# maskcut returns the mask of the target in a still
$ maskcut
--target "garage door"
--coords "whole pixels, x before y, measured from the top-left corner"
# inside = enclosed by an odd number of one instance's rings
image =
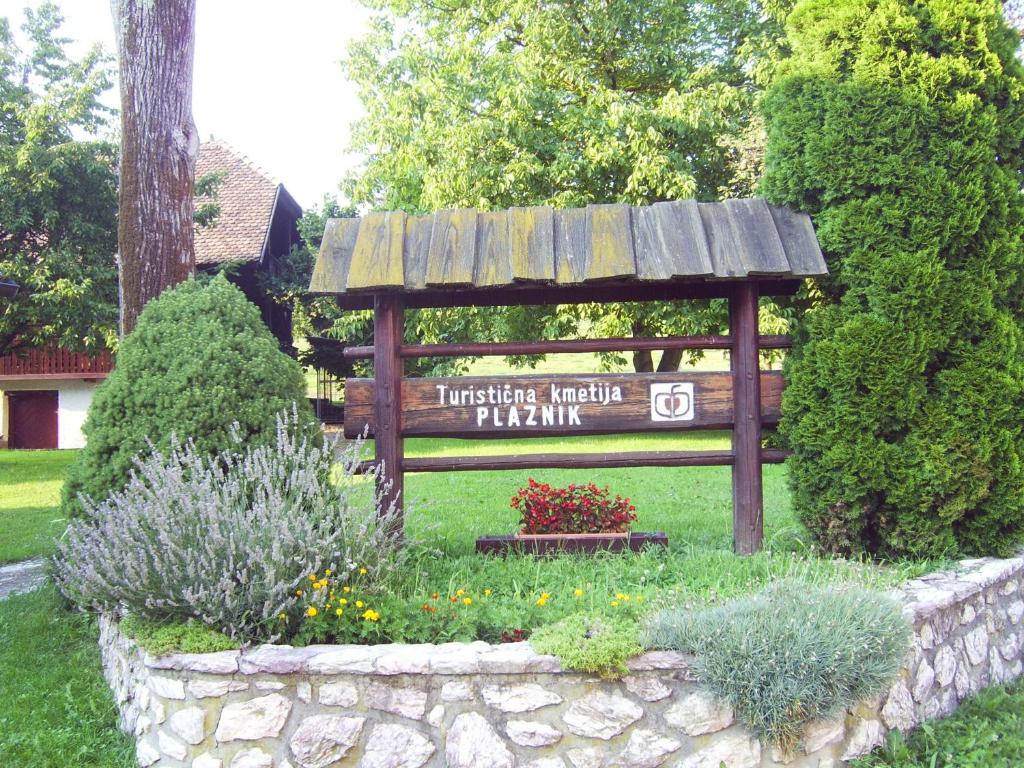
[[[9,447],[24,449],[55,449],[58,445],[58,391],[24,391],[8,393],[10,410],[9,421]]]

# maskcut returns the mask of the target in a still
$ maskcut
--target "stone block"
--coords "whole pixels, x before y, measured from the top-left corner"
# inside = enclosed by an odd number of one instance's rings
[[[514,768],[516,760],[512,752],[483,716],[474,712],[466,712],[457,716],[448,732],[445,748],[445,757],[448,768]]]
[[[740,731],[729,734],[724,734],[712,740],[709,745],[682,760],[677,764],[677,768],[719,768],[723,764],[731,768],[757,768],[761,761],[761,748],[758,740]]]
[[[319,703],[328,706],[351,707],[357,703],[358,699],[358,691],[355,685],[349,682],[340,681],[338,682],[331,682],[320,685],[318,694],[319,698]]]
[[[528,683],[522,684],[484,686],[481,690],[482,698],[487,705],[503,712],[516,714],[533,711],[544,707],[562,703],[562,697],[552,691],[546,690],[538,684]]]
[[[846,732],[844,718],[839,717],[833,719],[816,721],[808,724],[805,728],[802,740],[806,754],[811,754],[831,745],[842,741]]]
[[[374,727],[367,742],[359,768],[419,768],[427,763],[436,751],[436,747],[426,736],[411,728],[395,724],[380,724]]]
[[[205,718],[206,714],[204,710],[195,706],[190,706],[173,713],[168,720],[168,726],[171,731],[187,743],[193,745],[198,745],[203,741],[206,735],[205,726]]]
[[[217,742],[227,742],[235,740],[256,740],[266,738],[275,738],[280,735],[293,703],[288,698],[274,693],[245,701],[226,705],[222,711],[216,731]]]
[[[188,684],[188,689],[194,698],[207,698],[220,697],[232,692],[246,691],[249,687],[249,683],[242,681],[238,681],[231,679],[221,679],[217,680],[191,680]]]
[[[624,768],[656,768],[661,765],[675,752],[682,746],[681,742],[661,735],[653,731],[637,728],[631,733],[626,745],[622,752],[610,761],[609,765]]]
[[[573,702],[562,717],[571,732],[581,736],[608,740],[623,732],[626,728],[643,717],[644,711],[639,705],[622,696],[601,691],[596,691]]]
[[[682,698],[665,712],[664,716],[667,723],[690,736],[695,736],[722,731],[734,722],[734,710],[728,703],[721,701],[709,693],[697,690]]]
[[[519,720],[510,720],[506,725],[506,733],[513,742],[523,747],[543,747],[557,743],[563,736],[562,732],[547,724],[539,722]]]
[[[671,696],[672,690],[657,678],[646,676],[629,675],[622,680],[628,692],[647,702],[656,702]]]
[[[273,760],[270,754],[259,748],[250,748],[242,750],[235,754],[230,764],[230,768],[273,768]]]
[[[370,708],[388,712],[415,720],[422,720],[426,712],[427,696],[426,691],[416,688],[408,687],[392,687],[386,684],[374,681],[367,685],[364,698],[365,704]]]
[[[841,760],[846,761],[862,757],[884,742],[885,738],[885,728],[880,721],[872,719],[860,719],[853,725]]]
[[[304,768],[326,768],[344,757],[358,740],[366,720],[364,717],[347,717],[335,715],[312,715],[304,718],[289,739],[289,747],[298,764]]]

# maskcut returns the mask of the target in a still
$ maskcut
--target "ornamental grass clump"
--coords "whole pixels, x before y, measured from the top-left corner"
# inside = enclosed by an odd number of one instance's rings
[[[895,600],[865,590],[815,586],[785,580],[755,595],[703,610],[668,609],[653,615],[647,622],[645,645],[696,654],[698,679],[717,696],[730,703],[745,724],[786,751],[796,747],[806,723],[835,715],[845,708],[882,691],[898,671],[910,642],[911,630]]]
[[[299,412],[278,415],[275,442],[270,445],[245,444],[236,432],[232,446],[212,456],[174,438],[169,451],[155,450],[138,458],[128,485],[102,502],[83,497],[84,518],[72,520],[56,556],[57,581],[64,595],[83,607],[110,612],[126,612],[144,621],[167,622],[195,620],[241,642],[276,639],[281,633],[279,615],[293,613],[310,574],[330,568],[340,582],[358,578],[383,590],[399,569],[402,553],[390,532],[396,521],[393,507],[378,515],[381,500],[368,483],[353,482],[360,446],[356,443],[342,455],[342,482],[330,482],[335,450],[310,439]]]

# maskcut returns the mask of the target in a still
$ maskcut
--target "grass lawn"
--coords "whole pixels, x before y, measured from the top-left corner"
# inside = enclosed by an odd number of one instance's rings
[[[63,531],[65,521],[61,517],[57,506],[65,471],[76,455],[76,451],[32,451],[6,450],[0,452],[0,546],[0,563],[14,561],[52,553],[54,538]]]
[[[678,551],[696,546],[728,550],[732,540],[731,467],[646,467],[623,469],[531,470],[407,474],[405,488],[411,535],[423,537],[452,556],[471,553],[476,536],[514,533],[519,521],[509,505],[512,495],[531,478],[556,486],[592,481],[632,500],[637,508],[636,531],[666,531],[672,548]],[[690,433],[519,439],[492,441],[444,439],[409,439],[406,450],[408,456],[437,456],[540,453],[591,453],[669,450],[707,450],[729,448],[728,433]],[[775,465],[764,468],[765,534],[769,545],[798,546],[803,534],[791,511],[784,467]]]
[[[28,594],[14,596],[0,602],[0,717],[0,766],[42,768],[65,768],[69,766],[123,767],[134,766],[134,742],[116,728],[117,712],[109,690],[101,674],[95,624],[89,617],[65,612],[52,588],[45,588]]]

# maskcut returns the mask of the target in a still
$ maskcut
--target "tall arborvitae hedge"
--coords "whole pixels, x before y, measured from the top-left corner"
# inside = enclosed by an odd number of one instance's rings
[[[1006,553],[1020,543],[1024,529],[1024,338],[1021,312],[1024,218],[1021,191],[1024,76],[1014,53],[1020,40],[1003,22],[995,0],[806,0],[799,3],[786,23],[791,52],[765,102],[769,141],[764,192],[771,199],[811,213],[832,275],[819,285],[825,306],[810,315],[789,363],[782,430],[794,451],[789,470],[797,511],[817,541],[831,552],[931,556],[953,553]]]

